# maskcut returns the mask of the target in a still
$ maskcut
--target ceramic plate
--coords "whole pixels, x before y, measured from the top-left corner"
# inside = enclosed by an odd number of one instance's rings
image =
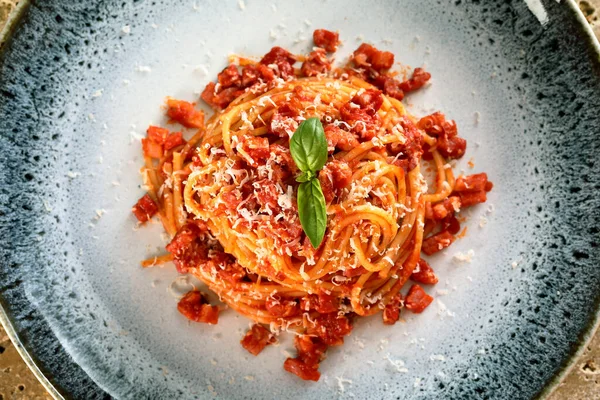
[[[339,1],[91,1],[83,2],[38,0],[23,3],[0,55],[0,296],[3,322],[24,356],[56,397],[91,398],[316,398],[429,399],[452,398],[527,399],[542,395],[557,382],[590,335],[598,319],[600,276],[599,228],[600,224],[600,72],[599,47],[572,1]],[[405,315],[405,321],[389,328],[377,318],[362,320],[344,346],[333,349],[321,367],[322,379],[317,383],[303,382],[281,369],[287,351],[294,351],[290,339],[266,349],[259,357],[250,356],[238,343],[249,321],[229,310],[216,327],[190,323],[178,314],[173,291],[181,290],[174,267],[142,270],[138,262],[164,245],[158,224],[137,231],[130,209],[142,193],[139,169],[142,164],[139,138],[150,123],[165,123],[160,107],[167,95],[195,102],[204,86],[225,66],[228,54],[261,55],[276,44],[301,53],[312,48],[311,33],[317,26],[339,31],[344,43],[336,57],[341,61],[363,40],[394,52],[403,65],[424,66],[434,75],[430,87],[404,100],[412,114],[421,115],[440,109],[455,120],[470,146],[458,170],[486,171],[495,184],[486,204],[470,210],[467,236],[432,261],[442,279],[431,291],[437,301],[422,315]],[[471,262],[456,262],[454,254],[474,251]]]

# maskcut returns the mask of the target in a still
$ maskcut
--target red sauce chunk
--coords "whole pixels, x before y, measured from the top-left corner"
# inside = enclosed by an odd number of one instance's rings
[[[485,191],[488,180],[486,173],[481,173],[470,175],[465,177],[461,176],[456,179],[454,190],[457,192],[470,192]]]
[[[148,138],[141,139],[143,152],[145,157],[155,158],[160,159],[163,155],[163,146],[159,143],[157,143],[152,140]]]
[[[335,52],[339,43],[340,43],[339,38],[339,33],[323,29],[316,29],[313,33],[313,40],[316,46],[323,48],[328,52]]]
[[[167,115],[170,119],[179,123],[188,128],[201,128],[204,124],[204,115],[203,111],[194,109],[194,104],[185,101],[168,98],[167,101]]]
[[[400,89],[405,92],[413,91],[419,89],[425,85],[429,80],[431,78],[431,74],[425,71],[421,68],[414,68],[413,74],[411,78],[405,81],[400,84]]]
[[[334,296],[322,292],[317,295],[312,294],[305,297],[301,299],[300,306],[301,310],[305,311],[309,311],[314,310],[322,314],[338,312],[339,308],[339,299]]]
[[[242,78],[240,74],[236,65],[230,64],[229,66],[222,70],[222,72],[218,74],[217,79],[222,88],[239,87],[242,81]]]
[[[209,249],[205,242],[201,240],[203,232],[207,229],[203,223],[196,223],[190,222],[182,227],[171,241],[166,247],[166,250],[173,254],[173,261],[179,273],[187,273],[190,268],[195,268],[208,261],[208,255]]]
[[[460,198],[457,196],[451,196],[439,203],[435,204],[432,208],[433,214],[433,218],[437,220],[441,220],[445,218],[449,215],[452,215],[460,210],[461,204]]]
[[[309,77],[316,76],[320,74],[324,74],[331,70],[331,61],[327,58],[325,49],[317,48],[311,52],[303,63],[301,69],[302,74]]]
[[[241,341],[242,346],[249,352],[255,356],[257,356],[266,346],[275,342],[275,339],[271,332],[263,326],[259,324],[254,324],[247,332],[244,337]]]
[[[333,124],[329,124],[324,127],[325,134],[328,144],[328,149],[330,154],[334,152],[336,148],[343,151],[350,151],[360,144],[354,134],[343,129]]]
[[[386,51],[381,51],[369,44],[364,43],[359,46],[359,48],[354,51],[352,59],[355,64],[359,67],[371,68],[378,72],[389,69],[394,64],[394,57],[393,53]]]
[[[179,312],[191,321],[212,324],[217,324],[218,322],[219,311],[218,307],[207,304],[202,293],[198,291],[189,291],[178,303],[177,308]]]
[[[267,138],[263,137],[255,137],[251,136],[244,139],[242,145],[242,149],[245,154],[241,154],[245,161],[249,163],[251,166],[256,167],[259,165],[264,165],[270,154],[269,142]]]
[[[163,146],[166,151],[181,145],[185,144],[185,140],[183,138],[182,132],[174,132],[176,133],[172,133],[166,138]]]
[[[300,313],[300,306],[296,300],[291,300],[281,299],[270,297],[265,301],[265,308],[272,316],[287,318],[295,316]]]
[[[295,57],[289,52],[281,47],[275,46],[260,60],[260,63],[269,67],[274,71],[275,75],[285,79],[293,77],[294,73],[293,65],[296,61]]]
[[[307,334],[318,336],[323,342],[329,346],[334,346],[343,344],[344,340],[343,337],[351,333],[352,327],[348,318],[344,316],[339,316],[336,311],[332,313],[323,314],[315,319],[315,324],[307,329]]]
[[[427,255],[431,255],[449,246],[454,242],[455,238],[451,233],[445,230],[437,234],[430,236],[423,241],[422,247],[422,251]]]
[[[457,234],[460,230],[460,223],[457,218],[453,215],[449,215],[441,221],[442,223],[442,230],[448,231],[449,233],[453,235]]]
[[[139,199],[132,209],[133,214],[135,215],[139,222],[143,223],[147,221],[158,212],[158,207],[156,204],[148,194],[146,194],[141,198]]]
[[[401,83],[397,80],[389,76],[384,75],[380,75],[373,79],[372,83],[381,90],[387,95],[401,101],[404,98],[405,94],[401,87]]]
[[[423,289],[420,285],[414,284],[410,288],[405,300],[404,304],[406,308],[414,313],[421,313],[433,301],[433,297],[429,296]]]
[[[335,196],[340,194],[340,191],[350,185],[352,174],[352,170],[346,161],[334,159],[326,163],[322,170],[320,171],[318,176],[325,199],[327,203],[331,202]]]
[[[314,381],[318,381],[320,378],[320,373],[318,370],[318,364],[314,365],[310,365],[298,358],[287,358],[284,364],[284,368],[286,371],[296,375],[304,380]]]
[[[360,135],[362,140],[371,140],[376,135],[380,125],[380,120],[377,113],[383,102],[382,94],[379,90],[369,89],[360,94],[355,95],[351,100],[340,108],[340,114],[342,118],[350,127],[353,132]]]
[[[167,129],[161,127],[153,126],[149,126],[146,133],[147,133],[147,138],[155,143],[162,145],[164,144],[166,140],[170,133],[171,132]]]
[[[392,296],[390,300],[385,306],[383,312],[383,320],[384,324],[389,325],[393,325],[399,320],[401,307],[402,303],[402,297],[399,293]]]
[[[323,359],[328,346],[318,338],[305,335],[300,335],[295,337],[294,341],[297,352],[297,358],[288,358],[283,365],[285,370],[296,375],[304,380],[318,381],[320,377],[318,369],[320,361]]]
[[[462,206],[467,207],[480,203],[484,203],[487,199],[486,190],[474,192],[460,192],[458,193],[460,197]]]
[[[424,259],[420,259],[417,264],[415,269],[411,275],[411,279],[416,282],[424,284],[435,284],[439,281],[433,270],[430,266]]]

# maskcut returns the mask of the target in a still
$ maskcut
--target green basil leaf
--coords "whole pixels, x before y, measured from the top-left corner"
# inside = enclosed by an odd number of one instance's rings
[[[315,176],[315,174],[314,173],[310,171],[305,171],[307,172],[302,172],[296,179],[296,181],[301,183],[303,182],[307,182],[314,178]]]
[[[315,249],[320,245],[323,239],[327,225],[326,202],[319,181],[316,177],[308,181],[300,184],[298,190],[297,202],[300,221],[303,229]]]
[[[316,172],[322,169],[327,159],[327,143],[324,132],[323,126],[318,118],[314,117],[306,120],[301,123],[290,140],[290,151],[295,163],[301,171],[305,172],[309,171]]]

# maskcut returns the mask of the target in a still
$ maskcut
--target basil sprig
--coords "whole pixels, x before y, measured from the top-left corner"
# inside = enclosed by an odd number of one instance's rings
[[[318,247],[323,239],[327,224],[326,204],[317,173],[325,164],[327,160],[327,143],[322,124],[318,118],[313,117],[306,120],[301,123],[290,140],[290,152],[295,163],[302,173],[296,179],[300,184],[298,190],[297,202],[300,221],[303,229],[314,248]]]

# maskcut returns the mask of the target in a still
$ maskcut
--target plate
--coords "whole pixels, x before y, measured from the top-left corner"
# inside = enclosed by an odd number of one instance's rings
[[[597,325],[600,296],[599,206],[600,172],[600,55],[598,44],[572,1],[453,2],[415,1],[334,1],[274,2],[243,0],[238,2],[178,1],[89,1],[79,5],[69,1],[24,2],[0,56],[0,293],[3,323],[30,365],[55,397],[118,398],[440,398],[526,399],[545,395],[559,380]],[[261,55],[276,44],[300,53],[311,49],[311,30],[321,27],[339,31],[344,44],[336,56],[341,61],[363,40],[395,53],[403,65],[425,66],[433,75],[432,86],[404,100],[410,112],[419,116],[439,109],[455,120],[470,146],[458,169],[486,171],[495,185],[487,203],[470,211],[467,236],[433,260],[442,281],[432,290],[437,302],[421,315],[404,315],[405,322],[388,328],[377,318],[362,320],[344,346],[334,349],[321,367],[323,375],[319,383],[304,383],[281,369],[290,340],[268,348],[256,359],[238,345],[249,321],[228,311],[216,327],[188,323],[176,311],[177,272],[172,268],[141,270],[139,261],[164,246],[159,225],[137,230],[129,209],[141,195],[139,169],[142,164],[139,137],[150,123],[165,123],[160,107],[167,95],[192,101],[226,64],[228,54]],[[456,263],[455,253],[474,251],[471,263]]]

